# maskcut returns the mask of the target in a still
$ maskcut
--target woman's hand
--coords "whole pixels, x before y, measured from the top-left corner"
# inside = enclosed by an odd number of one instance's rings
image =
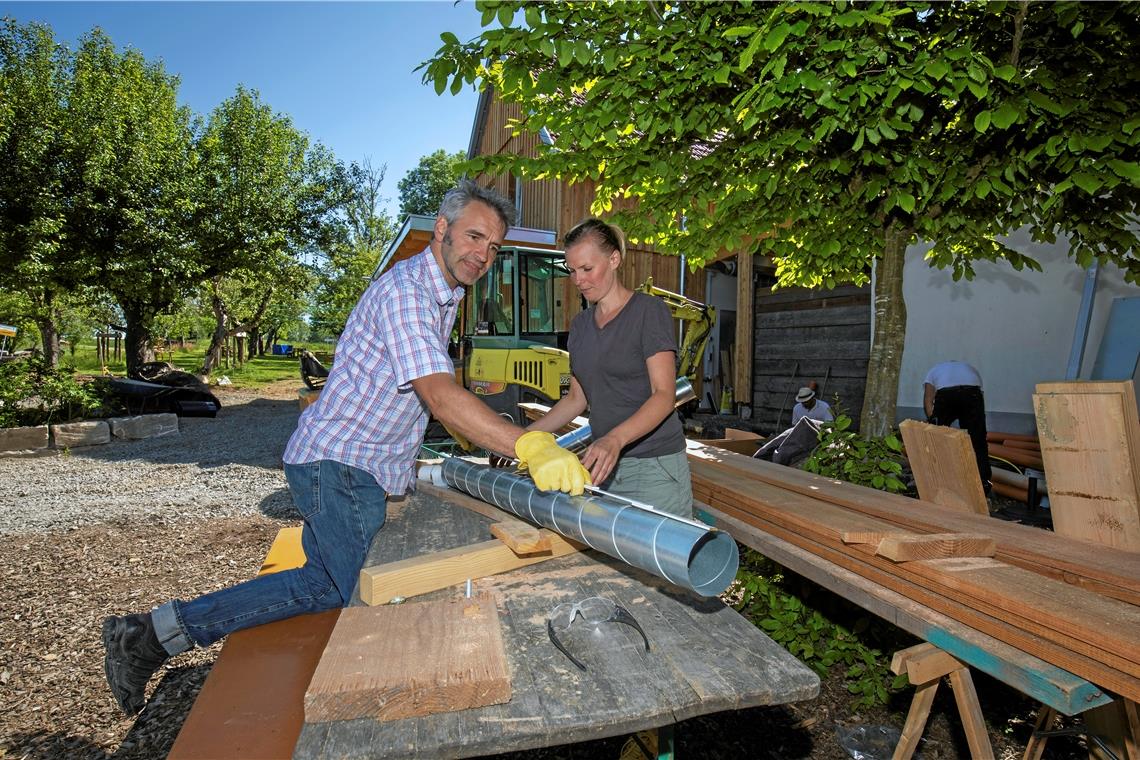
[[[621,442],[612,433],[592,443],[586,450],[582,457],[582,463],[590,473],[592,483],[599,486],[608,478],[613,471],[619,459],[622,448]]]

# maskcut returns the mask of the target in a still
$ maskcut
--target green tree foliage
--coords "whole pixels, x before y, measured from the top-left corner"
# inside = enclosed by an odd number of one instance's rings
[[[177,102],[177,79],[133,50],[119,52],[99,29],[85,36],[74,53],[56,44],[46,26],[20,26],[6,18],[0,30],[0,175],[0,260],[6,287],[21,294],[21,303],[42,334],[45,354],[54,361],[58,354],[58,324],[101,293],[111,295],[127,328],[128,373],[150,359],[154,319],[171,311],[202,282],[239,272],[241,277],[290,289],[306,288],[306,275],[297,272],[299,255],[334,240],[340,220],[329,213],[340,206],[335,158],[262,102],[256,92],[240,88],[202,123]],[[255,313],[268,314],[273,304],[271,300]]]
[[[297,285],[298,255],[323,234],[322,220],[333,205],[334,186],[329,178],[335,167],[328,153],[318,146],[310,152],[308,137],[294,127],[288,116],[274,113],[256,92],[241,87],[212,113],[197,147],[201,158],[200,182],[203,201],[195,226],[196,244],[207,253],[212,265],[204,274],[210,279],[209,298],[215,318],[215,329],[202,371],[208,374],[217,361],[228,333],[239,330],[257,335],[276,288]]]
[[[155,316],[184,294],[202,275],[207,266],[191,238],[188,223],[198,204],[191,112],[177,103],[177,78],[166,73],[161,64],[148,62],[135,50],[117,51],[110,39],[97,29],[84,37],[72,61],[64,115],[67,125],[65,194],[70,205],[64,221],[64,244],[70,261],[84,271],[88,281],[108,291],[121,309],[127,330],[125,347],[129,372],[150,357],[151,325]]]
[[[466,153],[461,151],[449,155],[444,149],[440,149],[421,158],[417,166],[409,171],[398,183],[400,202],[399,218],[402,219],[410,214],[436,215],[446,192],[454,187],[462,174],[459,168],[466,158]]]
[[[0,362],[0,428],[61,423],[89,416],[96,416],[109,410],[106,390],[101,383],[78,384],[72,370],[49,365],[44,358],[37,357],[25,360]]]
[[[0,167],[0,271],[8,293],[21,293],[20,309],[7,317],[13,325],[16,319],[33,322],[41,334],[43,354],[53,366],[58,358],[58,322],[61,317],[61,299],[74,272],[62,272],[60,233],[64,215],[62,145],[64,137],[63,99],[66,52],[55,43],[50,30],[42,25],[19,26],[12,19],[4,19],[0,31]]]
[[[883,435],[893,422],[906,321],[901,285],[904,248],[918,238],[932,242],[928,262],[970,279],[976,260],[1005,260],[1017,269],[1038,264],[1002,243],[1002,236],[1026,226],[1040,242],[1064,234],[1079,265],[1097,258],[1121,265],[1130,281],[1140,281],[1135,203],[1140,195],[1140,68],[1140,14],[1136,3],[747,3],[534,3],[482,0],[483,24],[499,23],[465,44],[448,32],[424,75],[440,92],[476,82],[522,108],[518,131],[548,130],[557,140],[534,159],[507,155],[480,159],[468,169],[597,182],[596,212],[608,212],[618,199],[636,198],[637,207],[616,217],[631,236],[686,255],[694,263],[728,250],[754,250],[774,257],[780,284],[829,287],[842,282],[866,282],[877,259],[876,326],[861,428],[866,435]]]
[[[339,211],[345,223],[339,229],[341,237],[324,248],[326,256],[319,270],[311,315],[311,325],[315,334],[325,337],[334,337],[342,331],[352,309],[366,288],[384,252],[395,237],[396,229],[392,219],[380,208],[384,200],[381,193],[387,166],[374,167],[366,160],[362,165],[353,163],[343,169],[340,178],[343,188],[343,204]]]

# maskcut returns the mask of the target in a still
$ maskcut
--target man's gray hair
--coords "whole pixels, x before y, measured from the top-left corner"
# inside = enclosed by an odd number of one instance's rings
[[[484,203],[496,212],[504,226],[504,233],[513,225],[516,212],[512,203],[495,190],[488,187],[481,187],[471,180],[463,178],[456,187],[447,192],[441,204],[439,215],[445,218],[449,226],[454,224],[470,202],[477,201]]]

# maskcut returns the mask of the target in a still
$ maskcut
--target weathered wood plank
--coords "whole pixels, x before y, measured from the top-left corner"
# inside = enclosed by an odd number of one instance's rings
[[[869,330],[870,320],[870,312],[867,303],[825,308],[788,311],[765,311],[757,313],[757,329],[796,327],[813,327],[829,325],[865,325]]]
[[[1033,656],[1054,664],[1058,669],[1067,670],[1100,686],[1123,695],[1140,693],[1140,680],[1064,646],[1055,644],[1012,625],[1003,617],[994,617],[893,574],[846,553],[827,542],[804,537],[784,528],[778,523],[737,512],[735,506],[714,500],[710,503],[728,514],[745,518],[762,530],[790,542],[845,568],[952,618],[987,635],[998,639]],[[950,651],[949,647],[932,640],[937,645]]]
[[[1016,630],[1000,627],[1001,634],[1020,638],[1023,630],[1125,675],[1129,694],[1140,687],[1140,641],[1134,634],[1140,627],[1140,608],[1095,595],[1003,563],[981,558],[934,560],[896,564],[874,555],[874,547],[855,544],[852,550],[863,565],[885,571],[984,614],[1013,622]],[[694,480],[700,479],[714,488],[712,505],[725,498],[738,509],[816,541],[831,542],[843,549],[839,534],[854,523],[851,511],[709,468],[706,463],[691,463]]]
[[[865,324],[845,325],[832,325],[826,324],[814,326],[778,327],[757,327],[754,332],[754,341],[756,348],[781,345],[789,341],[793,341],[800,345],[810,344],[816,345],[834,342],[855,341],[870,341],[870,326]]]
[[[497,594],[504,602],[499,608],[513,690],[511,702],[438,715],[372,723],[373,733],[358,732],[351,747],[342,737],[342,727],[353,728],[361,721],[306,724],[294,754],[296,760],[330,760],[342,757],[470,757],[549,746],[625,734],[672,723],[683,718],[740,706],[746,707],[811,698],[818,692],[818,678],[749,622],[717,600],[704,600],[614,559],[582,551],[558,559],[478,580],[476,588]],[[429,524],[461,518],[476,529],[487,530],[484,518],[418,492],[378,535],[369,554],[370,564],[392,555],[391,545],[432,553],[449,546],[440,539],[452,532],[438,529],[430,542],[422,537]],[[599,632],[573,627],[567,645],[586,662],[588,670],[582,674],[548,641],[545,622],[553,605],[599,595],[626,606],[642,625],[652,644],[647,655],[639,635],[625,625],[611,624]],[[432,592],[426,599],[454,597],[454,590]]]
[[[959,668],[949,673],[955,699],[966,736],[972,759],[980,760],[993,760],[994,754],[988,735],[984,718],[970,671],[966,668]]]
[[[905,420],[899,423],[907,457],[914,475],[920,498],[951,508],[989,516],[988,504],[981,481],[976,458],[968,433],[963,430],[911,420]]]
[[[309,722],[335,721],[369,717],[384,721],[467,709],[509,701],[511,692],[495,596],[483,593],[467,599],[427,601],[371,608],[351,607],[342,611],[305,694],[305,719]]]
[[[1055,530],[1058,534],[1131,551],[1140,551],[1140,425],[1134,386],[1131,380],[1120,382],[1039,383],[1033,397],[1041,447],[1041,454],[1050,487],[1050,504]]]
[[[744,474],[749,478],[830,503],[888,522],[900,532],[940,533],[945,532],[981,533],[993,535],[998,542],[996,558],[1031,570],[1036,573],[1140,606],[1140,553],[1105,547],[1090,553],[1085,543],[1027,526],[956,511],[925,501],[879,491],[716,449],[710,449],[690,441],[688,451],[691,466],[698,462]]]
[[[728,531],[739,541],[755,549],[774,561],[833,591],[887,621],[929,642],[959,659],[1064,714],[1073,715],[1100,704],[1108,704],[1112,698],[1090,682],[957,621],[940,612],[910,599],[896,591],[728,514],[725,510],[702,503],[701,508],[714,518],[717,525]]]
[[[896,562],[962,557],[993,557],[996,550],[996,541],[988,535],[948,534],[889,536],[882,539],[875,550],[878,555]],[[844,543],[856,543],[843,539]]]

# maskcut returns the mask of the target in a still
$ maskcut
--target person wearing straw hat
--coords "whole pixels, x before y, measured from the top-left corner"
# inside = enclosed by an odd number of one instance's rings
[[[795,397],[796,403],[793,408],[791,422],[793,427],[800,419],[805,417],[823,422],[832,421],[834,417],[829,404],[821,399],[817,399],[817,392],[813,386],[805,386],[800,388]]]

